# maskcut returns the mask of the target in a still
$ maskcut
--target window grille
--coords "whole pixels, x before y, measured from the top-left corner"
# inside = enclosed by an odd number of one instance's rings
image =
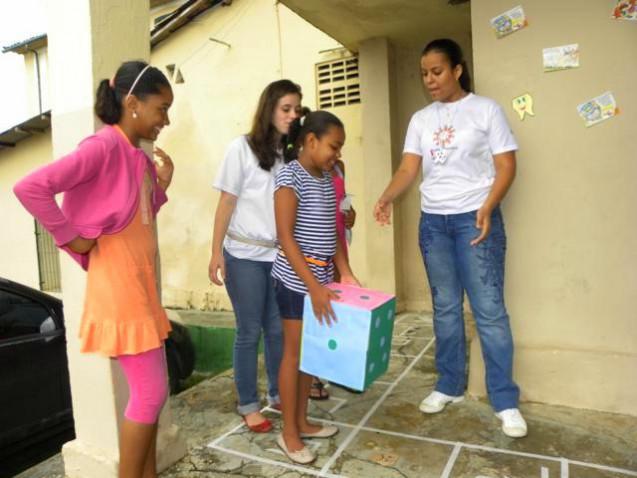
[[[347,58],[320,63],[315,65],[315,71],[317,90],[317,103],[319,109],[331,108],[348,105],[361,103],[358,61],[358,57]]]

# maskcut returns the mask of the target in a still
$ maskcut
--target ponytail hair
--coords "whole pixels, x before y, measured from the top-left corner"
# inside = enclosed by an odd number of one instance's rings
[[[286,79],[271,82],[261,94],[254,117],[251,131],[247,134],[248,144],[257,158],[260,166],[264,171],[269,171],[275,163],[280,153],[280,149],[285,147],[287,143],[285,136],[281,137],[279,142],[277,141],[278,133],[273,123],[273,116],[280,98],[289,94],[296,94],[302,99],[301,87],[298,84]]]
[[[327,111],[320,110],[312,112],[307,108],[303,108],[302,116],[298,117],[291,123],[287,139],[287,144],[284,153],[284,159],[286,163],[298,158],[299,152],[307,135],[312,133],[319,139],[333,126],[345,129],[341,120],[333,114]]]
[[[449,62],[452,69],[459,65],[462,67],[462,73],[458,81],[459,81],[461,88],[466,92],[472,92],[471,78],[463,54],[461,47],[454,40],[448,39],[436,39],[427,44],[421,53],[421,57],[432,51],[434,51],[445,55]]]
[[[128,95],[133,95],[143,101],[148,95],[161,94],[161,88],[171,88],[169,81],[159,69],[151,66],[147,68],[148,64],[142,61],[129,61],[123,63],[118,69],[112,80],[104,79],[100,81],[96,94],[95,113],[103,123],[112,125],[118,123],[122,117],[123,102]]]

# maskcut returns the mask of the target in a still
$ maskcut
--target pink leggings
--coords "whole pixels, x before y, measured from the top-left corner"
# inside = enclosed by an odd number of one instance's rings
[[[165,352],[163,346],[137,354],[116,356],[125,375],[129,386],[129,400],[124,414],[127,419],[136,422],[147,424],[153,424],[157,422],[159,415],[168,396],[167,371]]]

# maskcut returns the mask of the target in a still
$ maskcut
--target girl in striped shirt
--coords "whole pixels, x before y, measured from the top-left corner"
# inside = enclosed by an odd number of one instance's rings
[[[343,124],[335,115],[325,111],[316,111],[294,121],[290,127],[289,138],[294,147],[286,155],[292,158],[278,173],[275,180],[275,215],[280,251],[275,260],[272,272],[278,304],[283,321],[284,348],[279,377],[279,389],[283,419],[283,430],[277,439],[278,445],[293,462],[305,464],[315,461],[316,455],[303,444],[302,438],[328,438],[339,432],[337,427],[311,424],[307,420],[307,404],[313,377],[299,371],[304,295],[309,293],[315,317],[327,327],[336,319],[329,301],[336,296],[326,285],[333,280],[334,268],[338,269],[342,283],[358,285],[336,234],[336,199],[331,174],[346,139]]]

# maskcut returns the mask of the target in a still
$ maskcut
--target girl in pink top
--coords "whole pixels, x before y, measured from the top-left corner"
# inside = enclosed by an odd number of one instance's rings
[[[167,200],[165,192],[172,180],[173,164],[169,156],[157,147],[155,153],[159,159],[154,163],[139,146],[141,140],[154,141],[164,126],[169,124],[167,112],[174,99],[169,82],[161,71],[142,62],[133,61],[122,64],[113,79],[100,81],[94,111],[107,126],[81,142],[75,151],[35,171],[16,184],[14,192],[25,207],[53,236],[57,245],[69,253],[87,272],[87,287],[80,331],[81,351],[101,354],[118,360],[128,381],[130,396],[121,427],[119,470],[119,478],[156,478],[155,450],[158,417],[168,394],[166,362],[163,344],[171,328],[158,295],[156,271],[157,244],[154,225],[156,213]],[[63,204],[59,208],[54,196],[64,192]]]

